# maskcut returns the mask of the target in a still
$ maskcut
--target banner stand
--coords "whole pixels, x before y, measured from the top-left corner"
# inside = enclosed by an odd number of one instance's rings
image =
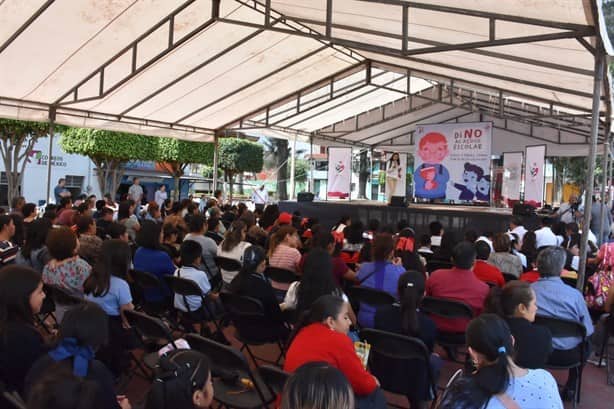
[[[525,151],[524,191],[524,202],[537,202],[538,207],[542,207],[544,203],[545,173],[545,161],[547,146],[548,145],[543,144],[539,145],[532,145],[526,146]]]
[[[352,147],[328,147],[328,166],[327,179],[326,200],[344,200],[351,201],[351,175]]]

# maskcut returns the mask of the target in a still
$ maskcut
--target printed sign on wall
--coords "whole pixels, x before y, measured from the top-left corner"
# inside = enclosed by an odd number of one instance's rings
[[[418,125],[415,134],[415,142],[414,197],[421,199],[430,199],[455,202],[490,201],[492,123],[488,122],[478,123],[461,123]]]
[[[351,183],[351,169],[352,149],[349,147],[328,147],[328,169],[327,192],[327,199],[348,199],[350,195]]]

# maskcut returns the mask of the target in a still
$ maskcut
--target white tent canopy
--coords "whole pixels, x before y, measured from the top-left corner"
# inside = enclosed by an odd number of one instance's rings
[[[47,120],[51,114],[58,123],[206,141],[212,141],[215,134],[227,129],[266,128],[275,133],[362,146],[411,146],[411,128],[422,118],[427,122],[465,120],[475,114],[501,121],[496,127],[522,138],[547,140],[548,144],[585,146],[590,133],[594,55],[612,54],[597,0],[520,1],[474,0],[443,1],[357,0],[115,0],[111,2],[55,0],[6,0],[0,3],[0,116],[31,120]],[[606,80],[599,109],[602,136],[611,115],[610,86]]]

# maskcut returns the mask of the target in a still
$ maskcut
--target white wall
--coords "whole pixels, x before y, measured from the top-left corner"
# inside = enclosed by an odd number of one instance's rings
[[[95,166],[87,157],[79,155],[69,154],[62,151],[59,145],[59,134],[53,138],[53,146],[51,176],[51,196],[50,201],[54,203],[53,189],[56,185],[59,178],[64,178],[68,175],[80,176],[84,177],[83,184],[81,187],[83,193],[94,194],[98,197],[101,197],[100,189],[94,171]],[[28,202],[38,203],[39,200],[44,200],[47,192],[47,161],[50,138],[41,138],[35,145],[32,151],[28,162],[25,167],[22,188],[22,194]],[[0,160],[0,170],[4,171],[4,164]]]

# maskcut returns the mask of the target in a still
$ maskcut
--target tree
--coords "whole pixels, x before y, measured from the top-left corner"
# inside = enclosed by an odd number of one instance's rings
[[[124,172],[124,164],[130,160],[155,160],[157,152],[157,138],[149,136],[103,130],[79,128],[65,128],[61,134],[60,145],[64,151],[68,153],[84,155],[90,158],[97,168],[97,178],[102,194],[108,193],[115,194]]]
[[[229,184],[229,196],[232,201],[234,179],[235,175],[245,172],[261,172],[263,165],[263,147],[259,144],[244,139],[234,138],[224,138],[219,140],[219,160],[218,165],[224,172],[225,179]]]
[[[275,138],[267,138],[263,141],[265,152],[265,159],[272,164],[272,165],[277,171],[277,192],[278,200],[287,200],[287,181],[288,175],[287,166],[290,153],[288,142],[288,140]]]
[[[155,157],[161,168],[174,178],[174,183],[175,187],[174,196],[175,201],[179,199],[179,185],[180,177],[184,175],[185,170],[189,164],[193,163],[211,165],[213,161],[214,145],[211,143],[188,141],[172,138],[163,137],[157,138],[157,151]]]

